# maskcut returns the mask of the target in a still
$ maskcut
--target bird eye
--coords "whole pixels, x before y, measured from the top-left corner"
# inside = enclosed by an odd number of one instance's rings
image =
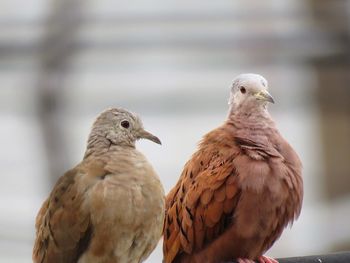
[[[121,125],[122,127],[127,129],[128,127],[129,129],[130,124],[127,120],[123,120],[121,123]]]
[[[246,93],[246,88],[242,86],[240,88],[241,93],[244,94]]]

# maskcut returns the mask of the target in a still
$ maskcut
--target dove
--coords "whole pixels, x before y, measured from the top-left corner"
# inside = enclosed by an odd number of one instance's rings
[[[36,237],[32,255],[34,263],[111,263],[117,262],[136,263],[144,261],[154,249],[161,237],[163,228],[165,203],[165,195],[160,179],[144,155],[135,148],[135,142],[139,139],[147,139],[161,145],[159,139],[144,129],[140,118],[134,114],[120,108],[111,108],[101,113],[94,123],[88,139],[86,152],[83,159],[79,164],[59,178],[48,198],[43,204],[36,218]]]
[[[178,181],[166,197],[166,210],[163,249],[165,263],[206,262],[210,263],[234,261],[241,263],[249,263],[257,260],[262,263],[278,262],[263,255],[280,236],[284,228],[298,217],[301,211],[303,195],[302,166],[300,159],[289,143],[282,137],[268,111],[268,103],[275,103],[268,90],[268,84],[265,78],[257,74],[242,74],[234,79],[230,94],[228,117],[224,123],[204,136],[200,142],[197,150],[186,164]]]

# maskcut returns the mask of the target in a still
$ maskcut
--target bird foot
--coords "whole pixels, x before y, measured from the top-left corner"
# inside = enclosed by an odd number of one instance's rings
[[[238,258],[237,261],[237,263],[255,263],[255,261],[249,259],[243,258]]]
[[[258,262],[261,263],[278,263],[278,261],[272,258],[266,256],[262,256],[258,258]],[[237,263],[255,263],[256,261],[250,259],[242,258],[238,258],[237,261]]]
[[[278,261],[272,258],[265,256],[261,256],[260,258],[259,256],[258,262],[261,263],[278,263]]]

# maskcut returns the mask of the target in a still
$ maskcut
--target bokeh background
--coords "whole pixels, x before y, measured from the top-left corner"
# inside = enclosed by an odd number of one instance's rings
[[[40,206],[58,177],[82,159],[89,130],[96,115],[106,107],[121,106],[138,113],[143,119],[145,127],[162,139],[162,147],[144,140],[138,143],[138,148],[147,155],[159,174],[167,192],[175,184],[185,162],[196,148],[196,144],[203,134],[221,124],[226,119],[228,94],[232,79],[239,73],[254,72],[264,75],[269,81],[270,90],[277,102],[270,110],[282,133],[299,153],[304,164],[305,197],[302,214],[291,230],[287,229],[281,238],[269,252],[271,256],[282,257],[350,250],[350,0],[327,0],[205,1],[201,0],[173,1],[150,0],[146,1],[89,0],[1,0],[0,5],[0,159],[1,174],[0,195],[0,262],[31,262],[31,252],[34,236],[34,220]],[[147,262],[161,262],[160,246]]]

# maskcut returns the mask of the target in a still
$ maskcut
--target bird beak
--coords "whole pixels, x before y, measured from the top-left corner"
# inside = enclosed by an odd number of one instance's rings
[[[160,139],[152,134],[145,130],[141,129],[138,134],[140,139],[142,138],[143,139],[147,139],[152,141],[156,143],[161,145],[161,143]]]
[[[258,92],[254,95],[258,100],[262,100],[267,102],[274,103],[274,99],[273,98],[267,90],[263,90]]]

